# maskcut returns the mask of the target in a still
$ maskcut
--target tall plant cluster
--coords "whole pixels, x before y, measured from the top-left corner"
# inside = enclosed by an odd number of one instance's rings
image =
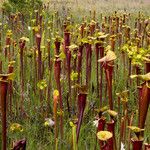
[[[125,149],[142,150],[142,148],[149,149],[150,145],[147,140],[149,127],[146,126],[146,122],[150,100],[150,84],[150,22],[149,18],[140,12],[138,14],[122,13],[117,11],[108,16],[103,14],[99,14],[95,11],[90,11],[86,16],[82,16],[80,20],[75,20],[74,14],[70,12],[66,18],[62,18],[58,10],[47,14],[48,6],[44,6],[29,13],[29,19],[25,21],[19,12],[11,14],[7,17],[7,12],[3,12],[0,25],[0,105],[1,115],[2,149],[5,150],[10,147],[14,150],[19,149],[32,149],[30,146],[35,142],[36,147],[40,146],[44,149],[45,145],[51,149],[71,149],[75,150],[85,148],[83,147],[105,150],[116,150]],[[22,1],[18,1],[16,4],[21,6]],[[9,1],[10,4],[15,5],[15,1]],[[25,4],[29,4],[32,1],[26,1]]]
[[[8,16],[9,14],[19,12],[25,16],[29,15],[28,14],[27,10],[28,11],[34,11],[32,10],[38,8],[42,5],[42,1],[40,0],[24,0],[26,1],[18,0],[7,0],[9,1],[5,1],[2,6],[3,12],[4,10],[6,14],[7,13]]]

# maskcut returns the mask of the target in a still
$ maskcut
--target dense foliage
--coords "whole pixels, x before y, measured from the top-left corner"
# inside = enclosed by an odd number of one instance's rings
[[[42,5],[42,1],[40,0],[9,0],[3,3],[3,10],[8,14],[19,12],[26,16],[27,15],[34,10],[38,8]]]

